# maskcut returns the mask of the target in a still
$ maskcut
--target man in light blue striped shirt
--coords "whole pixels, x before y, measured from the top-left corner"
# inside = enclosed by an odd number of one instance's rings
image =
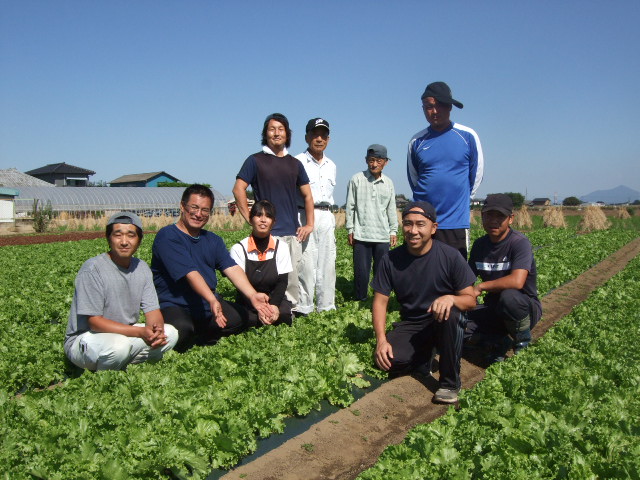
[[[348,242],[353,248],[354,278],[355,296],[356,300],[365,301],[368,297],[368,286],[372,260],[373,264],[374,276],[380,260],[384,254],[388,252],[390,247],[396,247],[398,223],[395,199],[395,192],[393,181],[381,172],[389,160],[386,147],[378,144],[373,144],[368,147],[365,160],[369,169],[358,173],[351,178],[348,186],[346,208],[346,226],[348,233]]]

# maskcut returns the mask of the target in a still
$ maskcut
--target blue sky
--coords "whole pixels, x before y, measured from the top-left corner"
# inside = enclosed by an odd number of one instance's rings
[[[477,130],[485,153],[485,176],[477,196],[506,191],[526,193],[528,198],[579,195],[623,184],[640,191],[640,93],[640,1],[435,2],[431,1],[173,1],[0,0],[0,168],[33,169],[50,163],[65,162],[98,172],[91,179],[109,181],[124,174],[164,170],[184,181],[204,181],[228,196],[243,159],[260,148],[260,132],[264,118],[273,111],[286,114],[293,129],[292,155],[304,151],[304,127],[309,118],[320,116],[331,122],[331,142],[326,152],[339,166],[335,203],[344,204],[347,182],[354,173],[365,168],[364,155],[369,143],[386,144],[391,160],[385,171],[395,182],[397,192],[411,195],[406,178],[406,147],[412,135],[426,126],[419,98],[428,82],[445,80],[465,107],[452,112],[452,119]]]

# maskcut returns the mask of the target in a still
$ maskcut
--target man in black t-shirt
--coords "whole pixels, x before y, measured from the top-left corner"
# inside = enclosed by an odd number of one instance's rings
[[[471,345],[485,344],[492,348],[491,360],[501,360],[512,345],[516,354],[531,342],[531,330],[541,317],[542,309],[537,294],[536,280],[537,276],[536,267],[531,244],[525,235],[510,228],[513,221],[513,206],[511,197],[505,194],[492,194],[487,196],[482,211],[483,227],[488,234],[475,241],[470,254],[469,264],[474,273],[480,277],[481,282],[473,287],[477,297],[486,291],[485,302],[470,313],[464,339]]]
[[[473,309],[476,303],[473,287],[475,276],[457,250],[432,238],[437,228],[435,209],[429,202],[418,201],[409,203],[402,213],[402,224],[404,243],[383,256],[372,284],[375,293],[373,303],[373,325],[377,341],[375,360],[379,368],[392,372],[405,372],[430,362],[434,345],[440,351],[440,387],[434,396],[434,401],[440,403],[455,403],[460,386],[460,361],[464,329],[463,311]],[[401,306],[401,321],[394,324],[393,330],[386,334],[386,314],[391,291],[394,291]]]

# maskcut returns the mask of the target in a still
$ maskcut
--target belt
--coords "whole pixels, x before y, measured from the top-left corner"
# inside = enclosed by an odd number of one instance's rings
[[[331,211],[331,206],[327,205],[314,205],[314,209],[316,209],[326,211]],[[304,210],[305,208],[306,207],[300,206],[298,206],[298,210]]]

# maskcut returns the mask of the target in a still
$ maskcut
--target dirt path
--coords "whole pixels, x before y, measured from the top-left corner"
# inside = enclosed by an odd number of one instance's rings
[[[375,462],[386,446],[403,440],[407,432],[417,424],[429,422],[446,413],[447,407],[431,403],[431,398],[437,387],[437,381],[431,377],[407,376],[389,381],[354,403],[351,407],[340,410],[314,425],[310,429],[250,463],[230,471],[223,479],[269,480],[330,479],[352,479]],[[574,306],[584,301],[593,290],[625,267],[628,262],[640,253],[640,237],[569,283],[557,289],[542,299],[545,317],[533,330],[533,336],[536,340],[561,318],[568,314]],[[461,373],[463,388],[468,389],[484,378],[484,368],[463,359]]]

